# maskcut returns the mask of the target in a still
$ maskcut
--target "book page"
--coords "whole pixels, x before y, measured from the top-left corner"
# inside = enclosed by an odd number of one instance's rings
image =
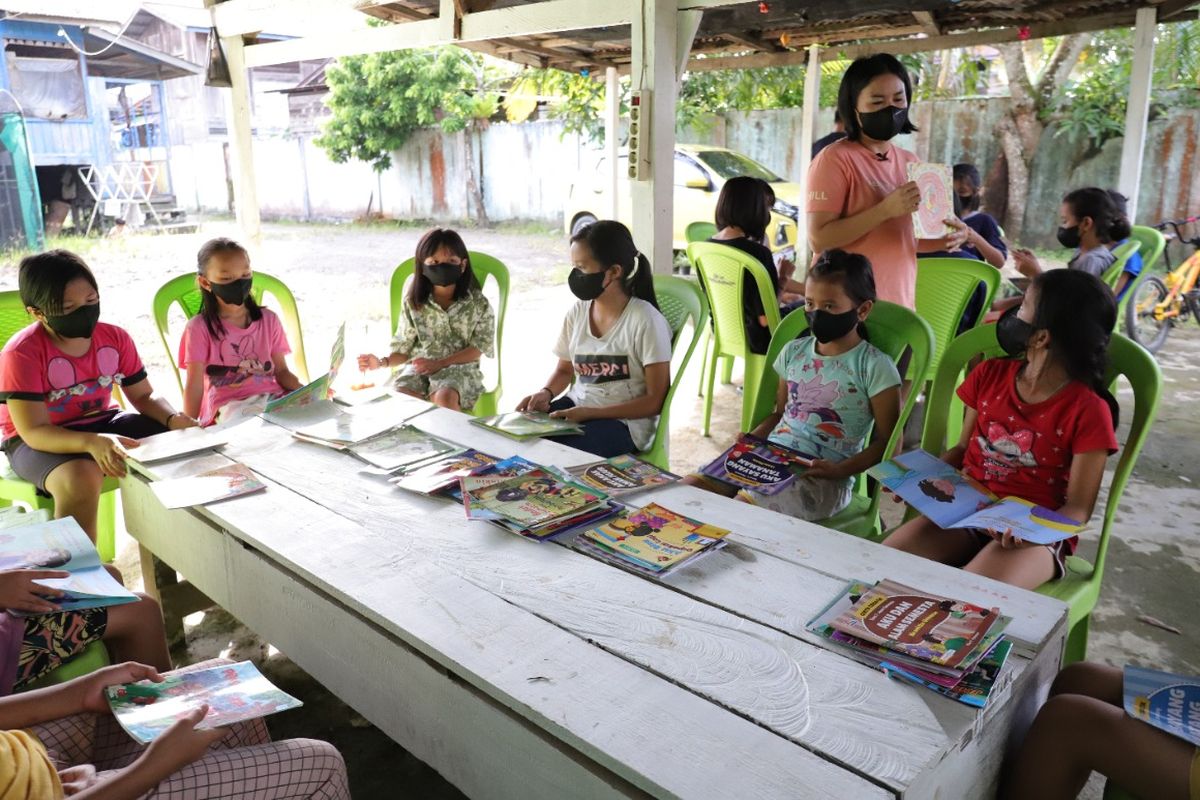
[[[128,449],[129,456],[136,461],[146,464],[219,447],[228,443],[230,437],[223,431],[215,431],[209,428],[194,427],[164,432],[141,439],[138,447]]]
[[[868,474],[943,529],[957,527],[960,520],[992,504],[997,499],[981,485],[958,472],[952,466],[923,450],[912,450],[869,469]]]
[[[953,527],[964,528],[979,528],[1002,532],[1011,529],[1014,536],[1024,541],[1043,545],[1050,544],[1076,536],[1088,528],[1052,510],[1041,507],[1020,498],[1008,497],[961,520]]]
[[[0,571],[26,568],[74,571],[100,567],[99,556],[94,545],[72,516],[61,519],[0,529]]]

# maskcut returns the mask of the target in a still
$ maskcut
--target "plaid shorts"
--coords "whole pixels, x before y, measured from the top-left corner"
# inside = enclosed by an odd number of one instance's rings
[[[101,639],[106,632],[108,619],[108,609],[98,608],[33,616],[26,619],[14,688],[18,689],[58,667],[65,661],[81,652],[93,642]]]

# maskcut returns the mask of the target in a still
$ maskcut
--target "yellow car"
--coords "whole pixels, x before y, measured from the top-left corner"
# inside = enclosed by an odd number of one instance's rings
[[[686,250],[688,225],[694,222],[714,223],[715,208],[720,189],[728,179],[744,175],[761,178],[771,183],[777,197],[768,231],[771,249],[777,252],[795,248],[801,188],[798,184],[786,181],[749,157],[725,148],[702,145],[676,145],[674,156],[674,210],[673,247],[677,250]],[[570,186],[564,216],[564,231],[571,236],[584,225],[608,216],[609,202],[607,155],[597,157],[592,172],[585,172]],[[630,182],[627,176],[627,153],[618,155],[618,219],[627,225],[632,223]]]

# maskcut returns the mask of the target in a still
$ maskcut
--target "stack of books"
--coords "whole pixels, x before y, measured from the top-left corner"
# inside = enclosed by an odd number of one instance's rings
[[[567,472],[578,481],[590,487],[604,492],[613,498],[668,484],[679,480],[679,476],[661,469],[654,465],[630,455],[620,455],[605,460],[569,468]]]
[[[649,576],[662,577],[723,545],[728,530],[706,524],[669,510],[657,504],[650,504],[644,507],[624,509],[611,519],[582,533],[574,542],[577,548],[630,571]]]
[[[996,610],[920,591],[888,579],[874,584],[853,580],[806,628],[832,644],[851,658],[902,680],[921,685],[969,705],[983,708],[999,676],[1012,645],[1001,635],[1011,620]]]
[[[580,434],[584,431],[578,424],[555,418],[540,412],[509,412],[493,416],[480,418],[471,418],[471,423],[518,440],[526,440],[540,437]]]
[[[576,482],[548,469],[515,458],[508,459],[506,467],[492,474],[479,474],[460,478],[461,495],[468,519],[489,521],[516,534],[539,541],[580,528],[612,515],[621,508],[604,493]]]
[[[435,436],[410,425],[402,425],[348,447],[349,452],[383,472],[411,471],[433,460],[451,453],[461,452],[463,447]]]

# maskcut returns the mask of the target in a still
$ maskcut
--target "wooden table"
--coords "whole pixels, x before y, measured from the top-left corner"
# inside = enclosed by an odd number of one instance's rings
[[[398,490],[346,454],[294,440],[282,429],[258,421],[245,424],[226,449],[133,474],[123,484],[127,528],[137,540],[403,746],[472,797],[573,798],[640,796],[700,798],[974,798],[994,795],[1002,757],[1028,724],[1059,666],[1068,612],[1061,602],[678,484],[636,497],[733,530],[728,546],[661,582],[638,577],[557,544],[527,541],[485,523],[465,520],[460,506]],[[982,714],[924,689],[909,687],[819,646],[803,626],[851,578],[885,578],[1001,609],[1015,618],[1009,632],[1016,643],[1002,682]],[[219,466],[232,457],[267,479],[268,491],[204,508],[166,511],[148,488],[148,478],[180,476]],[[498,456],[518,454],[536,462],[567,466],[595,459],[545,440],[522,444],[469,425],[465,416],[437,408],[413,421],[423,429]]]

